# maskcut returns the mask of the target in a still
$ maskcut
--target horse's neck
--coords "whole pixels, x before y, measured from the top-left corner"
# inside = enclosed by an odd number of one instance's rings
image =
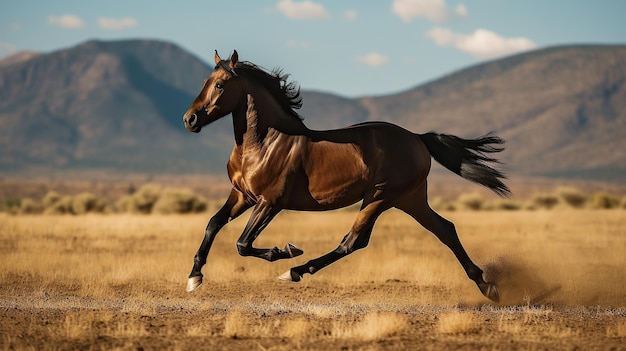
[[[235,133],[235,138],[238,146],[247,149],[257,149],[264,144],[271,142],[267,137],[270,129],[289,135],[304,135],[309,131],[302,122],[290,116],[284,111],[280,107],[265,91],[247,93],[247,98],[246,107],[241,109],[238,113],[233,113]]]

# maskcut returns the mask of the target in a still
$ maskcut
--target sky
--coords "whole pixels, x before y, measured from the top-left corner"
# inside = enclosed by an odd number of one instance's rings
[[[46,1],[24,0],[0,0],[0,58],[25,50],[47,53],[77,45],[88,40],[153,39],[173,42],[210,64],[216,49],[224,59],[236,48],[241,60],[249,61],[269,69],[280,67],[305,90],[328,92],[348,97],[392,94],[423,84],[469,66],[526,51],[558,45],[583,44],[626,44],[626,0],[390,0],[282,0],[236,1],[191,0],[167,1],[109,0],[105,1],[65,0]],[[198,77],[199,83],[206,77]]]

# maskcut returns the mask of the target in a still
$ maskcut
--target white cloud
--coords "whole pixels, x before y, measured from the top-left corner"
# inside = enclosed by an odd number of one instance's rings
[[[512,54],[536,48],[537,46],[534,42],[529,39],[522,37],[505,38],[494,32],[484,29],[479,29],[470,34],[455,33],[450,30],[445,28],[435,27],[428,32],[427,36],[435,41],[438,46],[453,46],[459,50],[470,54],[476,58],[483,59],[493,58]]]
[[[286,46],[289,48],[300,49],[308,49],[310,48],[310,44],[307,42],[301,42],[294,40],[289,40],[286,42]]]
[[[118,30],[137,26],[138,23],[136,19],[131,17],[119,18],[110,18],[100,17],[98,19],[98,23],[101,28],[106,29]]]
[[[468,12],[464,4],[460,4],[456,6],[455,11],[456,14],[461,17],[466,17],[468,16]]]
[[[75,29],[79,29],[84,27],[85,25],[83,21],[80,17],[73,15],[66,14],[59,16],[48,16],[48,23],[64,28]]]
[[[352,21],[357,19],[358,14],[356,10],[349,10],[345,11],[344,15],[346,19]]]
[[[280,0],[276,6],[278,10],[288,18],[295,20],[311,20],[326,19],[330,17],[330,13],[325,9],[323,5],[307,0],[300,2],[294,2],[291,0]]]
[[[427,35],[429,38],[433,39],[438,46],[447,46],[453,44],[455,35],[451,30],[444,28],[439,27],[435,27],[428,32]]]
[[[426,18],[432,22],[443,22],[447,17],[447,9],[444,0],[394,0],[392,7],[392,12],[399,16],[404,22],[409,22],[415,18],[420,17]]]
[[[394,0],[392,7],[392,12],[401,18],[405,22],[409,22],[416,18],[425,18],[432,22],[443,22],[450,19],[467,17],[468,13],[467,9],[464,4],[458,4],[454,9],[448,8],[444,0]]]
[[[376,52],[372,52],[365,55],[357,57],[357,62],[370,66],[376,67],[384,65],[389,61],[389,58],[386,56]]]

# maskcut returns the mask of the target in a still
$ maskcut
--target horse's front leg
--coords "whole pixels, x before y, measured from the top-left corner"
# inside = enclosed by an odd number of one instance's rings
[[[207,261],[207,257],[215,237],[219,231],[228,221],[237,217],[248,209],[251,205],[245,202],[243,195],[233,188],[228,199],[218,212],[208,222],[202,242],[194,257],[194,262],[192,270],[189,276],[187,287],[187,291],[191,292],[201,285],[203,276],[201,270]]]
[[[244,230],[237,243],[237,249],[240,255],[245,256],[252,256],[261,258],[271,262],[277,260],[295,257],[303,254],[303,251],[290,243],[286,244],[285,248],[281,249],[277,247],[271,249],[263,248],[254,248],[252,245],[261,232],[280,211],[281,209],[274,206],[262,198],[254,208],[250,218]]]

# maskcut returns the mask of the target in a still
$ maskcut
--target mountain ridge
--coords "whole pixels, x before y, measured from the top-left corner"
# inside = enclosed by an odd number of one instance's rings
[[[223,171],[233,141],[230,117],[218,121],[199,135],[187,134],[182,127],[181,116],[200,90],[202,81],[213,68],[175,44],[151,40],[124,40],[120,41],[90,41],[47,54],[31,54],[0,65],[0,170],[17,174],[34,169],[47,170],[105,169],[129,172],[218,173]],[[623,182],[626,177],[626,109],[626,45],[568,45],[537,50],[479,64],[456,71],[432,81],[398,93],[353,98],[317,91],[302,91],[303,106],[300,112],[311,129],[333,129],[364,121],[384,120],[421,133],[433,130],[469,138],[494,130],[507,140],[507,149],[501,156],[509,172],[521,175],[578,178]],[[254,62],[254,52],[246,57]]]

